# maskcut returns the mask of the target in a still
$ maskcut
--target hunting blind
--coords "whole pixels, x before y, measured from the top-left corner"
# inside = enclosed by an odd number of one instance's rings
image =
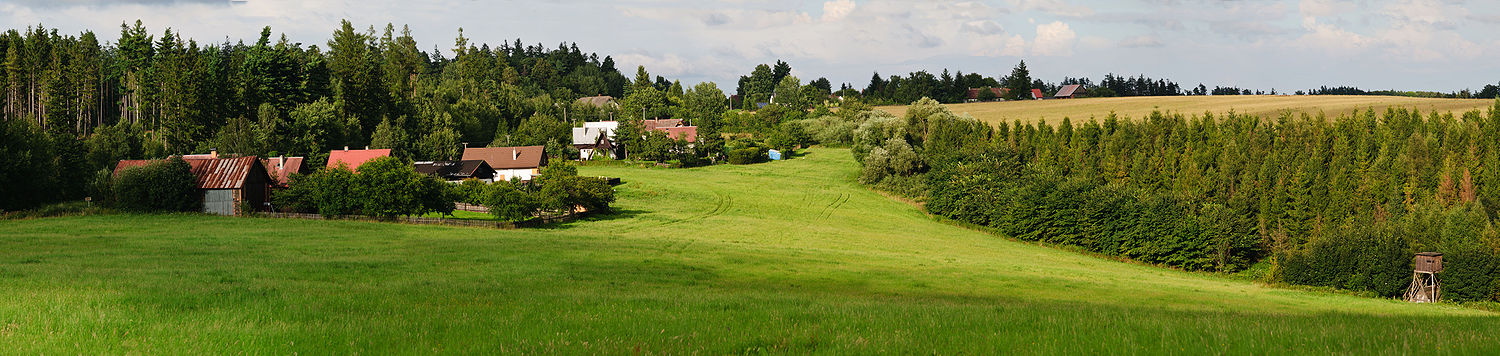
[[[1414,257],[1414,270],[1412,282],[1404,296],[1405,300],[1416,303],[1435,302],[1439,301],[1440,295],[1440,285],[1436,275],[1443,270],[1442,254],[1435,252],[1421,252]]]

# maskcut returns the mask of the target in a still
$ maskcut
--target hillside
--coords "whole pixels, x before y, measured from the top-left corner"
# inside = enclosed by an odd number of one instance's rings
[[[209,353],[230,348],[249,353],[645,353],[993,354],[1022,349],[1042,354],[1204,353],[1410,353],[1420,349],[1473,354],[1500,353],[1500,316],[1472,309],[1270,288],[1247,281],[1112,261],[1014,241],[932,220],[914,207],[887,198],[853,182],[857,169],[846,149],[815,149],[799,159],[755,165],[673,169],[583,166],[581,174],[620,176],[618,214],[543,229],[514,231],[333,221],[283,220],[182,215],[149,216],[127,215],[0,221],[0,344],[14,353]]]
[[[954,113],[966,114],[990,123],[1021,121],[1028,122],[1044,119],[1055,123],[1067,117],[1075,121],[1085,121],[1092,117],[1102,120],[1112,111],[1121,117],[1139,118],[1158,110],[1200,115],[1207,112],[1221,115],[1232,110],[1238,113],[1274,117],[1286,111],[1316,115],[1321,112],[1333,117],[1372,108],[1379,113],[1390,107],[1414,108],[1426,112],[1436,111],[1460,113],[1464,111],[1488,108],[1496,103],[1492,99],[1442,99],[1384,96],[1175,96],[1171,97],[1127,97],[953,104],[948,106]],[[903,106],[884,106],[878,108],[901,117],[907,107]]]

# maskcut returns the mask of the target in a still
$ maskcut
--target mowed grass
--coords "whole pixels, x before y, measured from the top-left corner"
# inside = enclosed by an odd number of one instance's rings
[[[1197,96],[1092,98],[1053,100],[1037,100],[954,104],[948,106],[953,113],[968,114],[977,119],[993,124],[1016,122],[1034,123],[1041,120],[1054,124],[1061,122],[1063,118],[1069,118],[1076,123],[1085,122],[1092,118],[1102,122],[1112,111],[1121,118],[1139,119],[1156,110],[1201,116],[1208,111],[1218,116],[1231,112],[1274,118],[1285,112],[1304,113],[1315,116],[1322,112],[1331,118],[1372,109],[1381,114],[1390,107],[1417,109],[1424,113],[1433,112],[1449,112],[1458,115],[1465,111],[1488,108],[1496,103],[1490,99],[1447,99],[1386,96],[1261,96]],[[878,108],[899,116],[905,113],[905,106],[884,106]]]
[[[583,167],[581,174],[622,177],[617,214],[534,230],[504,230],[354,222],[169,215],[120,215],[0,221],[0,354],[240,353],[264,354],[437,353],[700,354],[782,353],[865,354],[1289,354],[1500,354],[1500,317],[1493,313],[1444,305],[1415,305],[1389,300],[1268,288],[1252,282],[1106,260],[1010,240],[936,221],[914,208],[861,187],[852,179],[857,169],[847,150],[817,149],[798,159],[756,165],[674,169]]]

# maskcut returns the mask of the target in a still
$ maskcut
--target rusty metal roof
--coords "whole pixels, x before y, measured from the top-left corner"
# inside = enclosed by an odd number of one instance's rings
[[[1055,97],[1069,97],[1074,96],[1076,91],[1082,86],[1078,85],[1065,85],[1056,93]]]
[[[266,174],[264,170],[255,170],[260,163],[255,156],[244,157],[209,159],[200,159],[194,158],[184,159],[196,179],[197,189],[238,189],[242,187],[252,173]],[[165,160],[122,160],[117,164],[114,173],[117,177],[126,168],[145,166],[156,163],[165,162]]]

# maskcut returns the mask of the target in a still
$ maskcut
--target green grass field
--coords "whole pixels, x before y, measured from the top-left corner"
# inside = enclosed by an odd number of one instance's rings
[[[780,353],[871,354],[1227,354],[1500,354],[1500,315],[1473,309],[1271,288],[1244,280],[1124,263],[1013,241],[933,220],[913,207],[865,189],[852,180],[857,169],[847,150],[817,149],[798,159],[756,165],[674,169],[584,166],[582,174],[623,177],[616,214],[534,230],[502,230],[353,222],[168,215],[116,215],[0,221],[0,354],[240,353],[261,354],[435,353],[702,354]]]
[[[1177,96],[1173,97],[1128,97],[1069,99],[1065,100],[1017,101],[957,104],[947,105],[954,113],[970,115],[977,119],[991,123],[1022,121],[1032,123],[1043,119],[1054,124],[1066,117],[1077,123],[1094,118],[1102,121],[1112,110],[1122,118],[1140,119],[1155,110],[1176,112],[1188,115],[1203,115],[1206,111],[1221,115],[1231,111],[1273,118],[1287,111],[1316,115],[1321,112],[1331,118],[1373,108],[1379,113],[1390,107],[1416,108],[1425,113],[1434,111],[1460,114],[1465,111],[1490,108],[1496,102],[1490,99],[1443,99],[1385,96]],[[878,108],[900,116],[905,113],[905,106],[884,106]]]

